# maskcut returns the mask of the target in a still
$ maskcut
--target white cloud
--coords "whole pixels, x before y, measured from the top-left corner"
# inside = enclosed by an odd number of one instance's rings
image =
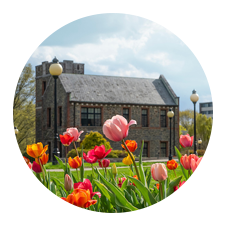
[[[146,55],[144,58],[144,59],[153,63],[155,63],[159,64],[163,66],[167,66],[171,64],[171,61],[168,56],[168,53],[164,52],[159,52],[161,53],[155,53]]]

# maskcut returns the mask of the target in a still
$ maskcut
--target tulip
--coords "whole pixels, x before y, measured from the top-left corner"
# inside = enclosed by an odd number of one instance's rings
[[[27,158],[23,156],[24,159],[27,164],[29,164],[30,160]]]
[[[110,160],[108,159],[104,159],[102,160],[98,160],[99,166],[105,168],[109,166],[110,162]]]
[[[126,140],[125,143],[128,148],[130,152],[134,152],[137,148],[137,144],[135,140]],[[121,146],[125,149],[126,149],[124,145],[122,143]]]
[[[181,180],[179,183],[179,188],[185,183],[185,181],[181,182]],[[174,186],[174,193],[177,189],[178,191],[178,187],[176,186]]]
[[[67,128],[66,132],[70,133],[73,137],[73,140],[71,141],[76,142],[79,140],[79,136],[85,131],[80,131],[79,133],[77,128]]]
[[[119,182],[118,185],[121,189],[121,187],[123,183],[126,179],[125,177],[121,177],[123,178],[119,178]]]
[[[41,162],[42,166],[43,165],[47,164],[49,158],[49,154],[43,153],[43,155],[39,158]],[[38,158],[36,158],[35,161],[39,164]]]
[[[28,166],[31,170],[32,166],[31,161],[30,163],[29,161]]]
[[[199,158],[199,157],[193,154],[192,154],[188,156],[185,154],[183,157],[182,155],[180,161],[182,165],[186,170],[190,170],[191,168],[191,159],[194,159],[196,162]]]
[[[72,159],[73,158],[69,157],[68,162],[71,167],[76,169],[81,167],[82,163],[82,157],[76,156],[76,157]]]
[[[60,133],[59,137],[60,136],[61,143],[65,146],[69,146],[70,145],[74,138],[71,133],[67,132],[64,132],[62,136]]]
[[[184,148],[187,147],[191,147],[193,143],[193,135],[191,138],[189,134],[185,135],[180,135],[180,137],[179,141],[183,148],[184,146]]]
[[[159,186],[160,186],[158,182],[156,185],[157,190],[158,189],[159,191]]]
[[[117,174],[117,168],[115,163],[113,163],[111,170],[113,175],[114,175],[115,178]]]
[[[202,157],[200,158],[197,160],[196,161],[193,157],[191,160],[191,170],[194,172],[200,163],[202,159]]]
[[[167,176],[168,178],[167,170],[164,164],[162,163],[156,163],[151,166],[151,170],[152,178],[157,181],[161,181],[159,182],[166,180]]]
[[[111,151],[111,149],[109,149],[106,153],[105,150],[105,146],[103,145],[99,146],[95,146],[94,148],[94,152],[93,150],[92,155],[98,159],[102,159],[106,157]]]
[[[167,168],[170,170],[174,170],[178,167],[178,163],[173,159],[171,161],[170,159],[167,163]]]
[[[95,194],[99,196],[99,198],[101,197],[101,193],[99,192],[93,192],[92,184],[91,183],[89,179],[85,179],[84,182],[82,182],[74,183],[74,189],[81,189],[88,190],[90,191],[91,199]]]
[[[48,145],[46,145],[43,149],[43,144],[40,142],[36,143],[38,144],[27,145],[27,154],[32,157],[34,158],[38,158],[39,157],[48,150]]]
[[[65,175],[64,186],[67,191],[70,191],[73,187],[73,183],[71,177],[67,174]]]
[[[41,166],[37,163],[34,161],[32,165],[32,170],[36,173],[41,173],[42,171]]]
[[[124,158],[123,158],[122,162],[126,165],[131,165],[133,162],[129,154],[128,155],[128,156]],[[136,158],[134,156],[131,152],[131,154],[134,160]]]
[[[123,140],[124,138],[128,136],[129,126],[138,123],[134,120],[132,120],[128,123],[126,119],[122,116],[120,115],[116,115],[106,121],[105,122],[103,126],[103,132],[106,137],[111,140],[116,142],[119,141]]]
[[[97,159],[94,155],[93,157],[94,153],[94,150],[93,149],[89,151],[88,150],[87,156],[83,151],[83,157],[85,161],[91,164],[95,163],[97,160]]]

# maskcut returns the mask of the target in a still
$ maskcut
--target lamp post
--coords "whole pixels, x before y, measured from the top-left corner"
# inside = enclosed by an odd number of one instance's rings
[[[193,102],[194,106],[194,153],[196,156],[196,147],[197,143],[196,138],[196,104],[199,99],[199,96],[196,92],[196,90],[193,90],[192,93],[191,97],[190,95],[190,100]]]
[[[174,115],[174,111],[173,113],[172,108],[170,108],[167,114],[167,115],[170,120],[170,147],[169,160],[172,160],[171,147],[171,120]]]
[[[202,141],[200,137],[198,141],[199,146],[199,150],[201,147]]]
[[[19,131],[16,126],[15,128],[14,126],[14,131],[17,138],[17,135]]]
[[[55,157],[55,155],[59,157],[60,153],[59,150],[57,146],[58,137],[57,128],[57,80],[59,76],[62,72],[63,71],[62,67],[59,63],[58,59],[55,57],[52,62],[52,63],[49,68],[49,71],[52,76],[53,76],[54,80],[54,144],[53,155],[53,159],[52,164],[55,165],[58,163]]]

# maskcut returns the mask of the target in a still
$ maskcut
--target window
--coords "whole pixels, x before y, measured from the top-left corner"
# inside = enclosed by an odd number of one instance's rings
[[[212,107],[212,103],[208,103],[208,107]]]
[[[148,157],[148,142],[144,142],[143,150],[142,157]]]
[[[51,161],[51,152],[52,154],[51,149],[51,142],[48,142],[48,148],[47,152],[49,155],[49,161]]]
[[[51,108],[47,108],[47,127],[51,127]]]
[[[148,110],[146,109],[142,109],[142,127],[148,127]]]
[[[101,108],[81,108],[81,122],[82,126],[101,126]]]
[[[62,144],[59,140],[58,143],[58,147],[60,154],[60,158],[62,158]]]
[[[43,81],[42,84],[42,95],[43,95],[46,89],[46,81]]]
[[[60,107],[62,106],[58,107],[58,126],[62,126],[62,107]]]
[[[167,155],[167,142],[160,142],[160,156],[158,157],[166,157]]]
[[[213,114],[213,110],[209,111],[208,110],[208,114]]]
[[[129,120],[129,108],[123,108],[123,117],[127,119],[128,122]]]
[[[161,110],[160,117],[160,121],[161,127],[166,127],[166,110]]]
[[[79,70],[79,64],[77,64],[77,70]]]

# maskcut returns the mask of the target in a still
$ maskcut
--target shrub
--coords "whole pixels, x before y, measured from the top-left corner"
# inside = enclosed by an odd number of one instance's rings
[[[76,157],[77,155],[77,153],[75,149],[73,149],[67,153],[67,158],[71,157],[72,158]],[[77,148],[80,158],[81,156],[81,149],[79,148]],[[88,149],[83,149],[83,152],[87,154],[87,152],[90,150]]]
[[[205,152],[205,150],[198,149],[197,152],[198,156],[203,156]],[[193,154],[194,152],[194,150],[189,150],[189,154]]]
[[[82,144],[84,149],[88,149],[90,150],[94,148],[95,146],[99,146],[104,145],[106,150],[112,149],[111,145],[110,144],[99,132],[95,132],[91,131],[88,135],[88,133],[86,134],[84,139],[83,140],[80,145],[81,148]]]

